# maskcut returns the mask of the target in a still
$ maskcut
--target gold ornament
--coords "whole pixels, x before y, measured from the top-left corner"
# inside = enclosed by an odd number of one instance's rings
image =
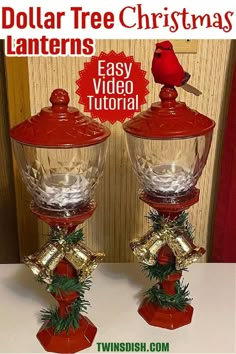
[[[165,243],[162,238],[162,237],[158,232],[154,232],[152,228],[142,237],[138,239],[135,239],[130,242],[130,246],[135,256],[137,257],[138,261],[151,266],[156,264],[156,261],[157,255],[159,251]]]
[[[45,282],[49,284],[52,282],[53,271],[57,266],[64,256],[62,242],[47,242],[40,250],[32,255],[24,257],[24,262],[31,270],[36,277],[41,278]]]
[[[66,250],[65,257],[72,265],[76,270],[78,275],[79,280],[82,282],[86,280],[96,268],[98,264],[102,261],[105,256],[105,253],[95,252],[92,251],[82,243],[78,242],[77,244],[72,247],[67,247]]]
[[[91,275],[93,271],[97,266],[99,262],[101,262],[105,255],[104,253],[96,253],[87,248],[83,243],[79,242],[76,245],[72,244],[68,245],[66,242],[66,238],[62,238],[63,234],[62,233],[57,241],[50,241],[45,244],[39,251],[30,256],[24,257],[24,262],[31,270],[36,277],[49,284],[52,284],[53,273],[55,269],[61,260],[65,258],[69,261],[76,270],[78,275],[79,280],[82,282]]]
[[[169,247],[170,247],[174,254],[176,258],[176,269],[179,270],[187,267],[194,262],[196,262],[205,252],[204,248],[198,247],[195,246],[192,241],[183,234],[179,234],[181,235],[169,235],[166,240]]]
[[[184,228],[180,227],[174,223],[175,221],[171,221],[165,218],[161,224],[161,229],[157,232],[165,244],[169,246],[173,253],[175,257],[175,266],[177,270],[180,270],[187,267],[194,262],[196,262],[205,252],[204,248],[196,247],[193,243],[189,237],[184,234],[185,230]]]
[[[205,252],[204,248],[198,247],[195,246],[189,237],[184,234],[185,230],[182,226],[176,225],[175,220],[170,220],[167,218],[163,218],[159,225],[160,229],[154,232],[153,229],[149,230],[144,236],[139,239],[135,239],[131,241],[130,246],[133,252],[140,262],[144,263],[151,266],[155,265],[157,262],[157,256],[160,249],[162,247],[165,245],[169,246],[173,253],[175,257],[175,266],[177,270],[180,270],[187,267],[194,262],[196,262]]]

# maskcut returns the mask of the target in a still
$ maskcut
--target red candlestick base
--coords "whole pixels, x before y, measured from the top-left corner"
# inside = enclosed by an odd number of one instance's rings
[[[79,323],[79,328],[75,330],[69,330],[68,332],[64,331],[57,334],[53,332],[52,328],[46,328],[46,323],[42,326],[37,335],[37,337],[44,349],[49,352],[62,353],[74,353],[82,350],[91,346],[96,335],[97,329],[93,323],[85,316],[81,316]]]
[[[163,308],[156,304],[144,300],[140,306],[138,312],[145,320],[148,324],[154,326],[169,329],[175,329],[191,323],[193,312],[193,306],[187,305],[183,312],[179,310],[174,308]],[[163,289],[166,294],[173,295],[175,294],[175,287],[176,281],[180,279],[182,274],[180,272],[174,273],[167,277],[164,281],[160,283],[160,287]]]
[[[149,325],[169,329],[175,329],[191,323],[194,308],[190,305],[187,305],[183,311],[173,308],[162,307],[157,304],[150,302],[145,299],[141,304],[138,310],[139,313]],[[143,191],[140,191],[139,198],[153,208],[158,211],[158,213],[171,220],[179,216],[181,212],[187,209],[198,201],[199,197],[199,190],[196,187],[184,196],[178,198],[174,201],[170,198],[163,199],[163,197],[154,197],[149,195]],[[165,294],[170,295],[176,295],[176,281],[180,280],[182,272],[178,271],[166,277],[164,281],[160,282],[159,285]],[[173,261],[174,255],[168,246],[164,246],[159,252],[157,258],[157,262],[161,265],[167,264]]]
[[[148,324],[154,326],[172,330],[178,328],[191,323],[193,312],[193,308],[191,305],[187,305],[184,311],[180,311],[176,309],[163,308],[155,304],[148,302],[145,299],[140,306],[138,312],[144,319]]]
[[[53,327],[47,327],[47,322],[44,323],[37,334],[37,338],[45,350],[49,352],[62,353],[75,353],[91,346],[95,337],[97,330],[96,326],[85,316],[80,315],[79,322],[79,327],[76,329],[70,327],[68,331],[62,331],[58,333],[55,332]],[[77,214],[67,217],[52,213],[50,214],[46,211],[38,207],[33,203],[31,203],[31,211],[35,214],[42,220],[48,223],[51,227],[59,226],[67,229],[68,234],[74,231],[77,225],[82,223],[93,214],[97,204],[93,201]],[[67,316],[68,309],[73,302],[79,297],[78,293],[73,291],[67,292],[62,292],[61,290],[60,294],[50,293],[59,302],[59,313],[62,318]],[[55,274],[69,278],[73,278],[77,276],[75,268],[64,258],[55,269]]]
[[[43,324],[37,335],[39,341],[46,351],[58,353],[74,353],[84,349],[91,346],[95,337],[97,330],[95,326],[87,317],[80,315],[79,328],[77,329],[70,328],[68,332],[67,331],[63,331],[59,333],[54,333],[54,329],[51,327],[47,327],[47,323]],[[58,295],[51,293],[59,303],[59,311],[61,317],[65,317],[67,313],[66,310],[67,308],[74,300],[78,298],[78,292],[69,292],[65,293],[61,292],[62,294]],[[62,260],[57,267],[55,272],[60,275],[65,276],[71,278],[76,276],[76,271],[66,260]]]

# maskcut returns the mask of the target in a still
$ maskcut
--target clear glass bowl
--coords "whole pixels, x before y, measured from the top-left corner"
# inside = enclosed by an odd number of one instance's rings
[[[57,148],[41,148],[22,144],[12,140],[15,155],[22,174],[23,180],[36,205],[43,208],[55,210],[68,209],[75,209],[87,204],[91,200],[94,190],[99,178],[102,174],[103,170],[105,156],[107,148],[107,141],[102,143],[86,147],[61,149]]]
[[[143,139],[126,133],[126,138],[129,155],[134,170],[144,191],[150,195],[155,196],[171,197],[184,195],[188,191],[192,189],[196,184],[206,163],[212,139],[212,131],[206,135],[197,137],[180,139],[164,140],[157,140]]]

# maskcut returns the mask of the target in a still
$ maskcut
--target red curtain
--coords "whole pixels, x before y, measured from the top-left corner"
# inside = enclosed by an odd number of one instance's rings
[[[223,151],[221,163],[219,186],[217,198],[215,225],[214,224],[213,247],[211,261],[214,262],[236,262],[236,66],[235,64],[230,96],[228,116],[226,122],[226,127],[224,137]]]

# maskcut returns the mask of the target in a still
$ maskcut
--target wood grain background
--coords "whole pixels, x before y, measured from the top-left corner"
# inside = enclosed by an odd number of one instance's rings
[[[210,251],[210,246],[212,223],[214,212],[214,199],[216,194],[218,170],[218,164],[221,148],[225,114],[230,83],[230,75],[232,68],[232,40],[199,40],[197,54],[179,54],[179,58],[186,71],[192,74],[191,83],[200,89],[204,94],[199,97],[195,97],[179,89],[179,98],[187,103],[191,107],[212,118],[216,121],[216,127],[209,159],[199,184],[201,191],[200,202],[190,209],[190,219],[195,230],[196,243],[206,247],[208,252],[202,260],[205,261]],[[96,197],[98,202],[98,207],[94,215],[84,226],[88,245],[95,250],[103,250],[106,254],[106,261],[119,262],[129,262],[134,260],[128,245],[129,240],[146,232],[148,226],[146,218],[148,207],[137,197],[138,184],[132,170],[127,154],[122,127],[120,123],[111,124],[105,123],[111,130],[108,153],[105,165],[104,175],[97,189]],[[66,89],[71,97],[71,105],[77,106],[82,112],[84,108],[77,103],[79,99],[75,92],[77,88],[75,82],[78,77],[78,71],[83,69],[83,64],[90,58],[72,57],[29,57],[28,63],[30,106],[31,114],[37,113],[43,106],[48,105],[51,91],[59,87]],[[96,46],[96,52],[97,56],[102,51],[108,52],[112,50],[119,52],[123,51],[128,55],[133,55],[135,60],[142,62],[142,69],[147,71],[146,77],[150,81],[147,102],[141,109],[145,110],[153,101],[158,101],[160,86],[155,84],[150,73],[150,68],[155,42],[150,40],[98,40]],[[17,194],[21,194],[20,204],[22,209],[17,213],[21,215],[17,222],[22,226],[19,227],[20,249],[21,256],[34,250],[47,240],[47,226],[41,222],[36,222],[33,216],[26,212],[28,201],[22,183],[17,180]],[[27,222],[22,221],[22,210],[27,214]],[[36,225],[36,231],[32,230],[32,225]],[[30,242],[31,234],[34,239]],[[19,122],[23,117],[18,117]]]
[[[8,111],[7,106],[7,98],[5,74],[4,62],[0,61],[0,228],[1,232],[0,243],[0,263],[6,263],[17,262],[19,258],[18,251],[17,225],[16,214],[15,196],[13,171],[10,140],[9,133]],[[3,58],[4,51],[3,50],[3,42],[0,40],[0,58]]]
[[[9,57],[5,57],[5,68],[7,88],[8,112],[10,127],[12,127],[29,117],[31,113],[30,109],[29,92],[28,63],[27,58]],[[20,257],[31,253],[38,249],[38,241],[39,237],[36,217],[29,211],[29,205],[31,198],[22,182],[18,167],[16,164],[15,159],[13,159],[14,185],[15,185],[16,211],[18,231],[18,240]],[[9,138],[9,133],[7,130],[6,134]]]

